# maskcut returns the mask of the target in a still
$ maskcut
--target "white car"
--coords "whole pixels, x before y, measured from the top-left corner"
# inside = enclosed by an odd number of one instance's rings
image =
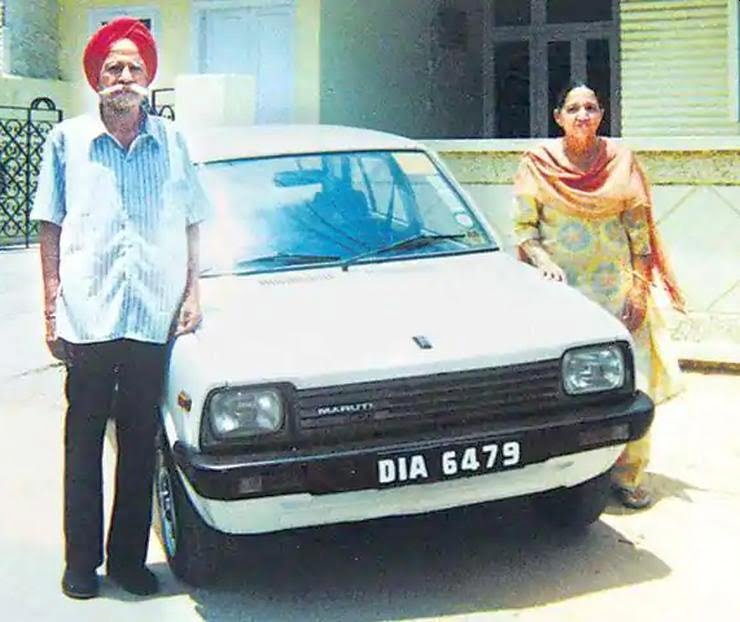
[[[495,234],[437,157],[423,146],[405,138],[373,131],[329,126],[273,126],[209,131],[191,138],[191,149],[215,212],[202,231],[202,328],[175,341],[161,408],[162,427],[156,475],[158,526],[172,571],[188,583],[202,584],[216,575],[223,546],[234,534],[256,534],[316,525],[420,513],[530,494],[545,518],[560,525],[583,526],[596,520],[608,502],[609,472],[627,441],[643,436],[653,417],[653,403],[636,389],[631,337],[622,324],[569,286],[543,280],[537,271],[499,250]]]

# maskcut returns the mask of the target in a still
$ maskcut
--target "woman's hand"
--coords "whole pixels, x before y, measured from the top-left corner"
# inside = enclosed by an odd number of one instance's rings
[[[641,284],[632,286],[626,298],[620,318],[630,332],[637,330],[643,323],[647,310],[648,288]]]
[[[528,240],[521,248],[524,254],[535,267],[537,267],[541,275],[546,279],[565,283],[567,280],[564,270],[557,264],[552,259],[548,253],[537,240]]]
[[[537,266],[540,272],[546,280],[549,280],[566,283],[567,279],[566,275],[563,269],[548,257],[545,259],[540,261]]]

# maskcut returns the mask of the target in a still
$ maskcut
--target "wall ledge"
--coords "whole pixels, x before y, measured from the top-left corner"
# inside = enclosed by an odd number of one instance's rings
[[[652,183],[658,185],[676,185],[697,186],[701,185],[734,186],[740,185],[740,136],[716,137],[695,137],[639,137],[619,139],[635,151],[645,168]],[[450,167],[460,182],[466,184],[511,184],[523,151],[540,143],[542,139],[473,139],[468,140],[426,140],[422,142],[441,156]]]
[[[669,137],[625,137],[617,139],[627,145],[636,152],[697,152],[740,152],[740,136],[690,136],[682,137],[673,136]],[[449,139],[439,140],[432,139],[419,141],[435,151],[452,154],[501,153],[520,153],[539,144],[542,139]]]

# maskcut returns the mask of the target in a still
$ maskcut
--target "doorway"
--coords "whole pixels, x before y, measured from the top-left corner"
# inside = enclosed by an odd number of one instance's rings
[[[552,117],[558,94],[571,80],[586,82],[598,92],[605,110],[601,131],[614,137],[620,134],[618,1],[614,0],[591,0],[587,3],[579,0],[496,0],[486,4],[484,50],[484,131],[486,136],[500,138],[517,138],[557,136],[560,132]]]
[[[222,3],[210,8],[207,2],[199,2],[197,6],[197,45],[196,65],[198,73],[247,74],[255,76],[255,123],[287,123],[293,120],[295,96],[294,65],[295,12],[293,0],[262,0],[258,1]]]

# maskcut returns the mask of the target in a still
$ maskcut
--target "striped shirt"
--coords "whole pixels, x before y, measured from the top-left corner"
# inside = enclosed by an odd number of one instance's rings
[[[57,304],[57,332],[60,337],[72,343],[89,343],[124,338],[156,343],[166,343],[185,288],[187,269],[187,226],[205,219],[207,200],[198,180],[183,139],[168,120],[146,115],[143,119],[140,133],[126,151],[108,131],[97,113],[66,120],[55,127],[47,138],[31,219],[61,225],[60,248],[60,287]]]

